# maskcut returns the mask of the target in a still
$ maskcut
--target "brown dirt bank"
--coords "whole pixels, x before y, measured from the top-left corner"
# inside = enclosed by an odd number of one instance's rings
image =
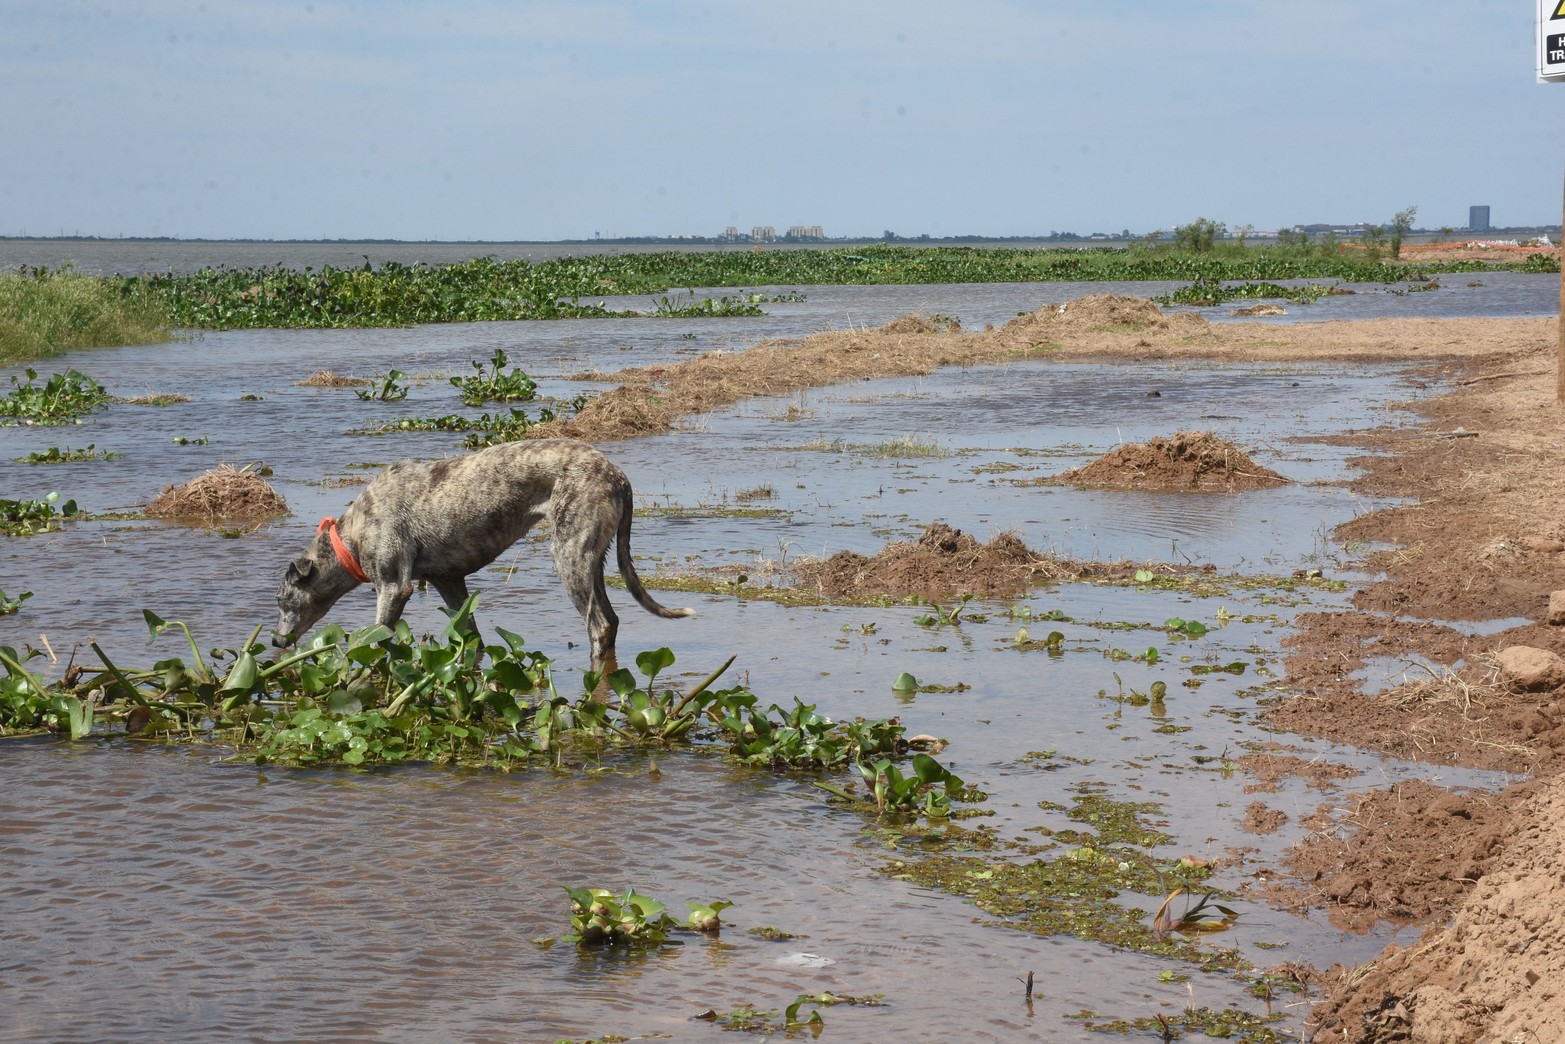
[[[1145,300],[1099,297],[1045,307],[996,329],[974,332],[843,331],[708,356],[664,369],[628,370],[612,377],[625,385],[595,400],[579,417],[536,432],[607,440],[665,429],[684,417],[757,395],[782,395],[850,379],[930,373],[934,368],[1044,355],[1053,358],[1189,358],[1289,362],[1359,359],[1412,363],[1451,391],[1420,406],[1424,429],[1366,432],[1342,440],[1369,449],[1356,490],[1406,499],[1405,505],[1355,518],[1338,536],[1379,547],[1366,560],[1379,574],[1344,612],[1305,614],[1289,642],[1288,695],[1267,710],[1270,724],[1411,758],[1532,774],[1532,778],[1497,795],[1453,793],[1430,784],[1407,784],[1356,797],[1347,810],[1324,807],[1286,863],[1298,886],[1272,898],[1285,904],[1321,907],[1338,923],[1361,925],[1386,917],[1430,924],[1416,946],[1391,946],[1371,964],[1318,976],[1324,995],[1314,1011],[1315,1041],[1565,1041],[1565,862],[1565,685],[1548,684],[1523,692],[1500,670],[1501,650],[1522,644],[1565,655],[1565,628],[1547,624],[1550,592],[1565,589],[1565,414],[1554,393],[1555,319],[1468,320],[1398,319],[1307,324],[1210,324],[1193,315],[1166,317]],[[1366,693],[1352,672],[1384,657],[1417,658],[1433,666],[1390,691]],[[1253,805],[1245,815],[1255,829],[1276,828],[1276,817]],[[1497,629],[1460,626],[1476,621],[1509,621]]]
[[[1219,358],[1238,361],[1325,361],[1335,359],[1389,359],[1444,362],[1529,352],[1545,340],[1551,320],[1460,320],[1394,319],[1277,325],[1261,323],[1211,324],[1193,312],[1167,316],[1146,299],[1097,294],[1066,303],[1048,305],[997,328],[967,333],[932,323],[894,321],[881,328],[824,332],[801,340],[769,341],[739,352],[716,351],[673,366],[629,369],[598,376],[619,386],[591,400],[577,417],[533,426],[530,437],[568,436],[603,441],[667,431],[686,416],[713,411],[754,396],[791,396],[804,389],[872,378],[925,375],[942,366],[986,364],[1021,358]]]
[[[1415,946],[1392,946],[1362,969],[1334,969],[1324,977],[1325,996],[1314,1013],[1318,1041],[1565,1041],[1565,926],[1552,912],[1565,898],[1565,690],[1548,680],[1526,692],[1501,664],[1501,649],[1525,645],[1565,655],[1565,628],[1548,624],[1550,593],[1565,588],[1565,468],[1565,410],[1554,400],[1554,322],[1495,321],[1494,336],[1464,330],[1469,347],[1492,349],[1449,371],[1453,390],[1421,407],[1427,421],[1421,436],[1373,431],[1350,440],[1383,454],[1358,460],[1365,470],[1354,489],[1409,499],[1403,506],[1362,516],[1341,528],[1339,537],[1395,545],[1367,556],[1382,576],[1355,595],[1353,612],[1307,614],[1289,642],[1288,682],[1298,693],[1268,710],[1270,723],[1409,758],[1532,774],[1532,778],[1495,795],[1453,793],[1425,784],[1406,784],[1359,798],[1347,811],[1322,809],[1318,832],[1291,853],[1289,868],[1337,924],[1362,924],[1384,917],[1431,924]],[[1418,658],[1434,664],[1385,692],[1365,693],[1349,672],[1379,657]],[[1499,631],[1462,624],[1508,620]]]

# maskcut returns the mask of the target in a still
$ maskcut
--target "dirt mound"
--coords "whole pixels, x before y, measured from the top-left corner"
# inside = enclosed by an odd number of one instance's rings
[[[984,597],[1019,593],[1031,583],[1074,578],[1096,570],[1032,551],[1014,533],[1002,533],[985,543],[940,521],[929,524],[917,541],[893,543],[871,558],[854,552],[841,552],[825,559],[805,560],[794,566],[795,581],[829,598],[915,596],[938,601],[965,594]],[[1135,568],[1128,563],[1098,565],[1097,570],[1110,571]]]
[[[145,507],[151,517],[209,521],[232,519],[254,519],[289,514],[289,509],[285,500],[256,472],[224,464],[180,486],[169,485]]]
[[[1178,432],[1169,438],[1157,437],[1148,442],[1123,445],[1083,467],[1067,471],[1053,477],[1054,482],[1084,486],[1172,491],[1229,491],[1272,487],[1289,482],[1285,477],[1255,462],[1233,444],[1208,432]]]

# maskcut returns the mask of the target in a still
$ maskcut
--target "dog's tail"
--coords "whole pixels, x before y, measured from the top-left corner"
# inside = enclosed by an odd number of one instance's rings
[[[617,560],[620,573],[627,589],[642,607],[659,617],[672,619],[693,616],[696,610],[689,608],[671,608],[663,606],[647,591],[639,577],[633,562],[630,543],[633,511],[633,505],[628,485],[621,500],[617,537]]]

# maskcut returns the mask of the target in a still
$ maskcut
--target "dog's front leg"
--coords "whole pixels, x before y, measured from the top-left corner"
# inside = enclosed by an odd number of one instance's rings
[[[388,626],[395,624],[401,617],[405,608],[413,593],[413,584],[408,580],[394,586],[390,583],[377,580],[376,585],[377,606],[376,623]]]
[[[465,577],[431,578],[431,582],[449,610],[454,614],[460,611],[468,600],[469,592]],[[481,642],[481,637],[476,626],[476,622],[470,614],[467,620],[467,631]]]

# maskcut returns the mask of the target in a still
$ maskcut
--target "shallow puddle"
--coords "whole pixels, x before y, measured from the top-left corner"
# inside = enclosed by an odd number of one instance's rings
[[[1101,1039],[1068,1014],[1140,1019],[1197,1005],[1263,1010],[1239,979],[1068,937],[1041,938],[1001,926],[964,901],[882,876],[887,838],[804,782],[685,753],[558,773],[539,768],[508,776],[409,767],[379,772],[256,770],[212,752],[108,738],[90,742],[8,741],[0,746],[0,853],[9,897],[0,972],[0,1018],[7,1038],[246,1039],[355,1039],[578,1039],[610,1033],[714,1040],[723,1030],[694,1015],[753,1007],[779,1013],[801,993],[827,990],[883,1003],[822,1009],[828,1039]],[[799,556],[876,550],[939,519],[984,538],[1012,529],[1032,548],[1083,558],[1215,563],[1223,574],[1283,578],[1304,567],[1343,576],[1332,527],[1373,506],[1339,487],[1348,451],[1294,439],[1401,421],[1386,403],[1425,395],[1392,368],[1032,363],[857,384],[742,405],[666,436],[604,446],[637,487],[636,552],[647,574],[738,564],[757,582]],[[997,836],[1036,844],[1085,786],[1122,801],[1156,802],[1165,858],[1249,855],[1212,882],[1227,889],[1261,876],[1327,794],[1294,780],[1260,796],[1290,822],[1270,836],[1242,832],[1248,782],[1231,763],[1259,743],[1353,764],[1358,788],[1419,774],[1417,767],[1256,728],[1254,708],[1280,675],[1280,644],[1294,611],[1342,604],[1346,593],[1271,584],[1201,596],[1153,587],[1054,586],[970,606],[958,626],[921,623],[922,607],[796,606],[716,595],[659,595],[699,609],[694,620],[656,621],[619,594],[622,655],[668,644],[680,657],[673,674],[697,679],[728,657],[764,705],[802,699],[834,717],[891,717],[951,742],[940,761],[986,792]],[[448,382],[501,347],[556,395],[593,387],[571,374],[663,363],[856,315],[884,322],[885,289],[833,288],[808,316],[696,323],[620,320],[380,330],[209,334],[189,344],[80,353],[65,359],[122,396],[177,392],[192,401],[161,408],[116,404],[76,428],[0,428],[0,487],[10,499],[60,491],[92,513],[125,511],[221,462],[264,462],[295,513],[248,535],[140,521],[89,520],[34,538],[0,538],[0,589],[34,597],[0,624],[1,641],[91,663],[90,639],[127,664],[185,653],[168,635],[148,649],[142,609],[189,623],[203,646],[231,646],[274,618],[273,590],[320,516],[340,513],[369,464],[454,451],[451,434],[352,435],[383,420],[459,411]],[[1128,442],[1195,428],[1217,431],[1295,484],[1244,495],[1155,495],[1030,484]],[[537,942],[569,931],[564,885],[634,888],[670,903],[732,899],[720,942],[694,936],[655,955],[625,960]],[[564,666],[585,666],[581,630],[538,546],[526,541],[478,579],[481,617],[520,632]],[[1394,932],[1358,938],[1241,899],[1237,926],[1205,945],[1236,948],[1253,965],[1367,960]],[[406,401],[381,404],[294,384],[319,367],[371,377],[394,367],[420,377]],[[91,442],[119,459],[47,467],[12,463],[28,451]],[[363,591],[343,600],[331,618],[351,627],[370,621],[373,600]],[[1065,635],[1060,655],[1016,644],[1020,628]],[[408,614],[416,630],[438,628],[437,598],[417,595]],[[967,288],[898,288],[939,311]],[[1203,638],[1175,638],[1163,625],[1172,616],[1206,623]],[[931,687],[910,696],[891,691],[902,671]],[[1029,1016],[1019,980],[1032,972],[1040,998]],[[1448,784],[1494,785],[1494,778],[1441,771]],[[1298,1034],[1305,1008],[1292,998],[1284,1031]],[[1157,680],[1167,684],[1166,704],[1137,701]],[[772,942],[746,932],[769,925],[796,937]]]

